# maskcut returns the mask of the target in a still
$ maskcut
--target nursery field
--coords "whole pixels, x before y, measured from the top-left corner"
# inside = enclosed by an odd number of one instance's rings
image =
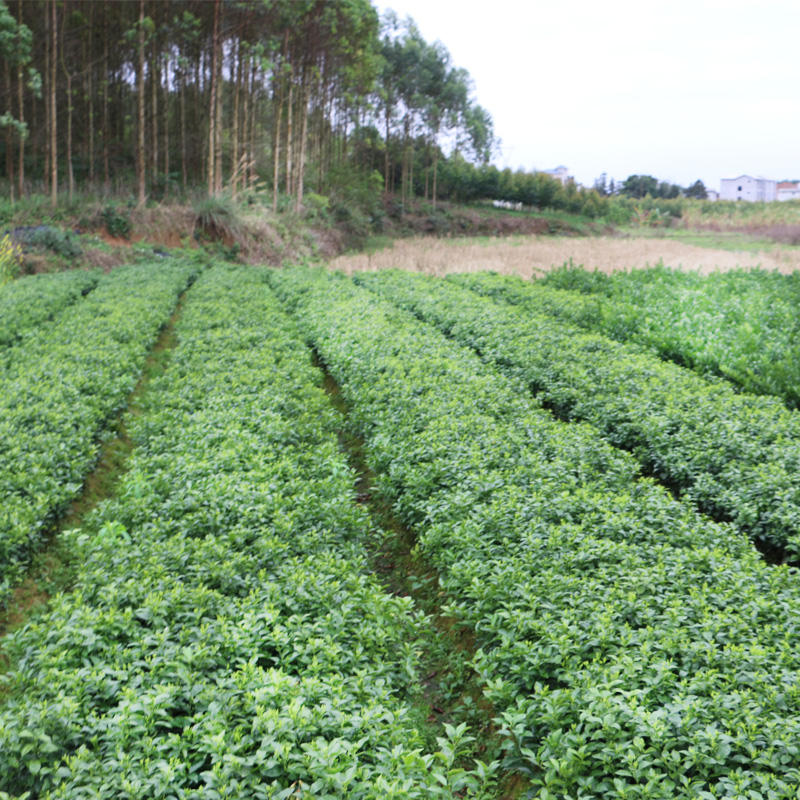
[[[110,272],[24,279],[0,290],[0,308],[20,309],[0,346],[0,571],[2,604],[10,602],[35,553],[57,537],[74,562],[72,582],[3,637],[0,688],[0,798],[603,798],[797,798],[800,784],[800,444],[794,327],[800,298],[794,276],[758,271],[699,277],[662,269],[613,277],[564,269],[541,281],[474,273],[438,278],[394,270],[348,275],[310,267],[276,270],[171,259]],[[167,328],[175,341],[165,366],[125,418],[133,449],[107,496],[71,530],[60,524],[126,409],[155,339]],[[413,539],[412,596],[384,576],[381,559],[401,529]],[[447,710],[431,701],[429,652],[443,625],[461,637],[436,679],[452,686]],[[480,686],[478,703],[463,687]]]

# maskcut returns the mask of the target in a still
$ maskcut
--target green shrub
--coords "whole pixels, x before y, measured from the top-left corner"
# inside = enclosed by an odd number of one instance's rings
[[[132,228],[132,224],[129,217],[118,210],[113,206],[109,205],[101,212],[101,216],[106,229],[111,236],[128,238]]]

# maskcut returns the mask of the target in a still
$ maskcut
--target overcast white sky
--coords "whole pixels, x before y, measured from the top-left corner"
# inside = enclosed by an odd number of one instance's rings
[[[427,41],[442,40],[457,66],[466,68],[474,79],[476,100],[491,112],[503,151],[494,161],[501,167],[547,169],[564,164],[580,183],[590,185],[603,172],[619,181],[633,174],[647,174],[685,186],[700,178],[710,188],[719,189],[719,178],[750,174],[776,179],[800,178],[800,0],[461,0],[379,0],[378,10],[394,9],[401,18],[411,15]]]

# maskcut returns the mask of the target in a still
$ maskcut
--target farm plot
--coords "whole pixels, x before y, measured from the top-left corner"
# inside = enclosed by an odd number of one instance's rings
[[[631,450],[646,471],[685,496],[703,512],[732,522],[750,537],[796,560],[800,555],[800,414],[787,409],[779,399],[738,394],[723,380],[710,381],[676,365],[665,362],[635,346],[619,343],[525,308],[499,304],[446,281],[398,272],[363,273],[355,279],[387,295],[392,301],[410,309],[463,344],[477,350],[485,360],[524,383],[563,419],[589,421],[611,444]]]
[[[12,636],[7,648],[15,666],[8,679],[8,699],[0,714],[0,786],[12,792],[52,798],[233,798],[343,797],[359,798],[472,797],[482,782],[480,775],[453,767],[462,732],[457,729],[440,753],[426,752],[408,707],[416,669],[415,637],[424,623],[407,599],[388,595],[367,572],[365,544],[371,524],[364,509],[354,502],[353,476],[337,443],[338,414],[331,406],[303,340],[265,283],[263,269],[215,267],[203,274],[189,291],[175,330],[180,341],[163,376],[152,383],[132,430],[136,446],[116,497],[94,511],[85,530],[70,537],[83,542],[81,573],[74,592],[54,600],[49,611]]]
[[[480,649],[477,658],[494,704],[504,711],[511,763],[529,775],[540,797],[735,798],[794,798],[800,778],[797,759],[800,742],[800,639],[795,621],[800,610],[800,590],[793,570],[765,565],[740,532],[704,519],[647,480],[637,480],[634,460],[603,442],[594,427],[559,423],[528,399],[521,383],[505,377],[435,329],[338,275],[308,271],[276,273],[273,281],[340,386],[367,445],[367,457],[397,515],[417,529],[421,551],[439,570],[451,612],[474,628]]]
[[[580,269],[558,269],[533,284],[508,276],[489,275],[453,276],[455,281],[539,313],[549,314],[619,340],[640,343],[654,350],[659,356],[701,372],[721,375],[747,392],[780,396],[793,408],[800,406],[800,276],[796,273],[786,275],[760,270],[713,273],[707,276],[662,268],[605,275]]]
[[[0,330],[0,348],[13,344],[27,333],[32,331],[42,323],[55,317],[66,308],[79,300],[96,286],[100,278],[100,273],[74,270],[68,272],[30,276],[0,287],[0,319],[2,323]],[[0,355],[0,363],[4,359]]]
[[[8,351],[6,370],[0,373],[0,607],[7,601],[9,591],[47,527],[77,494],[98,453],[101,439],[137,382],[149,348],[172,313],[179,296],[195,272],[194,266],[178,263],[166,264],[121,268],[100,279],[97,287],[85,299],[64,309],[52,323],[28,331],[22,342]]]

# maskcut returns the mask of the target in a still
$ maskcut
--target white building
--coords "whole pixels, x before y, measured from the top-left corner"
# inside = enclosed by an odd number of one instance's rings
[[[800,182],[788,182],[778,182],[776,196],[778,201],[783,201],[795,199],[800,199]]]
[[[777,182],[761,177],[754,177],[743,175],[735,178],[721,179],[720,200],[736,200],[769,202],[776,200]]]
[[[543,170],[543,172],[560,181],[564,186],[571,177],[568,174],[568,167],[561,165],[554,169],[548,170]]]

